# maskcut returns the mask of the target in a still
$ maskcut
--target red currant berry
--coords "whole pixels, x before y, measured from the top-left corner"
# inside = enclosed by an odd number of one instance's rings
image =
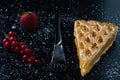
[[[24,55],[24,51],[20,51],[19,55],[20,53],[20,56],[22,56]]]
[[[13,36],[9,38],[11,41],[17,41],[17,38]]]
[[[21,45],[21,50],[23,50],[23,51],[28,48],[26,45]]]
[[[11,30],[8,34],[8,36],[12,37],[10,36],[16,36],[16,32],[12,31]]]
[[[27,48],[24,50],[24,52],[25,54],[31,56],[32,54],[32,50]]]
[[[5,42],[4,46],[6,49],[10,49],[11,46],[11,42]]]
[[[19,53],[20,52],[20,48],[18,47],[16,47],[15,50],[15,52]]]
[[[12,41],[12,46],[15,47],[19,47],[19,42],[15,41]]]
[[[35,64],[38,65],[40,64],[40,60],[39,59],[35,59]]]
[[[28,61],[29,56],[25,55],[24,54],[22,58],[23,60],[24,61]]]
[[[23,42],[20,42],[20,46],[25,45],[27,45]]]
[[[6,38],[4,39],[3,39],[2,43],[4,46],[5,42],[9,42],[9,40],[10,39]]]
[[[30,64],[34,64],[34,63],[35,58],[34,57],[30,57],[28,60],[29,65]]]

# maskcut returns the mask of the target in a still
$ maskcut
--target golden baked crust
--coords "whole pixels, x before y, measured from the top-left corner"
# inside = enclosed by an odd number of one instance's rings
[[[91,69],[95,63],[99,60],[100,56],[110,47],[115,39],[115,38],[117,34],[118,28],[115,24],[109,23],[102,22],[104,23],[102,23],[98,21],[91,20],[87,21],[83,20],[76,20],[74,24],[74,30],[75,42],[77,49],[77,53],[79,61],[81,71],[81,75],[83,76],[87,74]]]

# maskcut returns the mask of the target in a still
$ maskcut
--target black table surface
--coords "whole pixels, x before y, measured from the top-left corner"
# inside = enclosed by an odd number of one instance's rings
[[[0,1],[0,80],[97,80],[119,80],[120,78],[120,34],[118,29],[118,34],[115,41],[113,45],[100,60],[93,68],[85,77],[82,77],[79,71],[78,61],[75,44],[74,41],[73,31],[74,27],[74,21],[78,19],[93,20],[97,20],[103,22],[112,22],[120,26],[120,15],[119,0],[10,0],[12,1],[4,0]],[[20,41],[24,41],[34,52],[36,57],[40,59],[41,60],[41,64],[42,65],[29,67],[29,65],[22,61],[21,57],[17,54],[13,52],[8,51],[2,47],[2,41],[4,38],[3,32],[7,33],[12,30],[17,32],[17,37]],[[62,30],[63,40],[64,49],[67,65],[67,70],[52,70],[49,68],[49,64],[51,60],[52,54],[55,35],[55,26],[57,26],[57,21],[56,16],[59,14],[62,18],[62,23],[63,25],[61,26]],[[31,11],[36,13],[39,17],[39,24],[37,30],[33,32],[29,32],[20,26],[19,19],[19,13],[23,11]]]

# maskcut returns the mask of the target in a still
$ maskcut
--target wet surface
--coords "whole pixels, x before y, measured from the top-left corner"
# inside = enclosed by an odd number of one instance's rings
[[[105,0],[107,1],[101,0],[88,0],[84,1],[76,0],[63,1],[53,0],[49,1],[43,0],[33,0],[35,1],[27,0],[23,1],[19,0],[12,0],[11,2],[7,2],[7,0],[5,0],[0,3],[0,57],[0,80],[96,80],[94,79],[103,80],[118,80],[120,76],[120,61],[119,63],[120,55],[120,50],[119,52],[120,46],[120,31],[119,29],[117,37],[112,47],[106,52],[108,54],[103,55],[101,59],[93,68],[90,73],[83,78],[79,72],[79,69],[77,56],[75,44],[74,42],[73,29],[74,20],[81,19],[89,20],[90,19],[98,20],[104,22],[113,22],[120,26],[120,10],[115,3],[119,2],[115,2],[113,6],[111,2],[115,0]],[[36,57],[40,59],[41,61],[41,65],[39,66],[35,66],[29,67],[29,65],[23,62],[20,56],[13,52],[8,51],[3,48],[2,43],[1,43],[4,38],[3,32],[7,33],[12,30],[17,32],[17,37],[20,41],[24,41],[34,52]],[[57,21],[56,16],[59,16],[58,15],[62,17],[62,24],[64,24],[60,27],[62,28],[63,41],[65,53],[67,64],[67,69],[66,71],[60,70],[52,70],[49,68],[49,64],[51,60],[52,53],[54,41],[55,31],[55,26],[57,26]],[[34,11],[39,17],[39,25],[36,31],[33,32],[29,32],[20,26],[19,21],[19,13],[22,11]]]

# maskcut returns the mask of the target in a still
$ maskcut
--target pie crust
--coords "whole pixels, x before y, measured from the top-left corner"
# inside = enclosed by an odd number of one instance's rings
[[[99,61],[100,58],[102,54],[104,54],[113,43],[116,37],[118,29],[118,25],[117,27],[116,25],[112,23],[108,23],[104,22],[102,23],[98,21],[91,20],[87,21],[83,20],[76,20],[74,24],[74,30],[75,42],[77,49],[77,54],[79,62],[81,75],[84,76],[88,73],[89,73],[92,68],[97,61]]]

